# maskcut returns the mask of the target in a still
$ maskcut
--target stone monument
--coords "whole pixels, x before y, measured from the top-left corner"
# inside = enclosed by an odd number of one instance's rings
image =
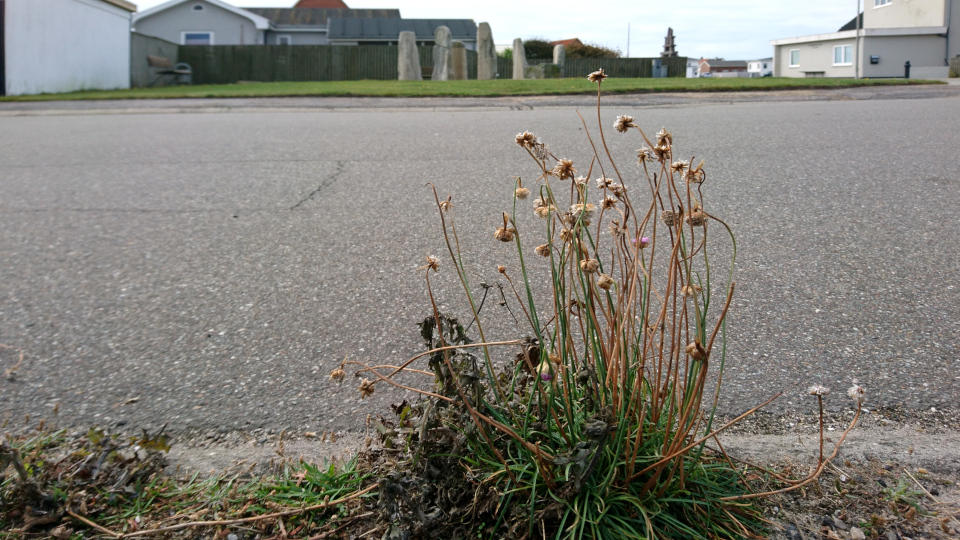
[[[512,53],[513,59],[513,70],[512,79],[524,79],[528,65],[527,64],[523,42],[519,37],[513,41],[513,49]]]
[[[439,26],[435,31],[433,51],[433,63],[432,80],[445,81],[449,79],[449,64],[452,39],[452,35],[448,27],[444,26]]]
[[[451,58],[449,80],[468,80],[467,60],[466,49],[463,43],[458,41],[452,44],[450,57]]]
[[[672,28],[669,28],[665,39],[664,49],[660,56],[663,58],[677,57],[678,55],[676,49],[673,32]]]
[[[483,22],[478,25],[477,36],[477,80],[484,80],[494,79],[497,74],[497,59],[495,47],[489,23]]]
[[[564,70],[565,60],[565,47],[559,44],[554,47],[553,52],[553,64],[558,66],[561,76]]]
[[[422,80],[422,75],[417,46],[415,33],[411,31],[404,31],[399,33],[398,52],[398,80]]]

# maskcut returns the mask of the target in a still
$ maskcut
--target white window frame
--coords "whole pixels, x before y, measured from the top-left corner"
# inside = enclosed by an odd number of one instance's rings
[[[209,45],[215,45],[215,33],[212,31],[181,31],[181,45],[186,45],[186,34],[208,34],[210,39]]]
[[[800,49],[789,49],[788,61],[789,63],[788,67],[792,68],[796,68],[800,66]],[[793,62],[793,54],[795,51],[797,54],[797,62],[795,65]]]
[[[853,62],[853,45],[849,44],[844,45],[838,45],[833,47],[833,66],[852,66]],[[842,62],[837,62],[837,54],[839,48],[841,54],[840,54]],[[849,58],[847,55],[847,48],[849,48]]]
[[[892,2],[894,0],[874,0],[874,8],[877,8],[889,6]]]
[[[277,35],[277,40],[276,38],[277,45],[292,45],[292,36],[288,34],[283,34],[285,35]],[[286,40],[286,43],[282,43],[282,40]]]

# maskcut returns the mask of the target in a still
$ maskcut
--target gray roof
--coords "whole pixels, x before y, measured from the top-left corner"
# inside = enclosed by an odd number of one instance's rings
[[[319,26],[326,25],[331,18],[378,18],[397,19],[401,18],[399,9],[352,9],[330,8],[242,8],[268,19],[275,25],[286,26]]]
[[[447,26],[451,32],[453,40],[468,41],[476,41],[477,25],[472,19],[407,19],[385,18],[329,18],[328,38],[332,40],[398,40],[401,31],[415,31],[416,39],[433,41],[435,30],[440,26]]]
[[[859,25],[860,29],[864,28],[863,23],[863,13],[861,12],[858,16],[852,19],[847,23],[841,27],[838,31],[856,30]],[[859,18],[859,23],[857,22]]]
[[[711,68],[718,67],[747,67],[747,61],[732,61],[713,59],[707,59],[707,63]]]

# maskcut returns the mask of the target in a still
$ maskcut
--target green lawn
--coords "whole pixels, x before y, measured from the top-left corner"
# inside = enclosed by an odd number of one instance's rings
[[[440,96],[505,96],[594,93],[597,86],[583,78],[577,79],[454,81],[379,81],[293,82],[255,83],[186,86],[108,91],[84,91],[60,94],[0,97],[0,101],[186,98],[264,97],[297,96],[400,96],[417,97]],[[703,78],[693,79],[679,78],[657,79],[646,78],[628,79],[609,78],[602,84],[606,93],[749,91],[778,90],[801,88],[832,88],[875,85],[938,84],[939,81],[888,79],[872,80],[832,79],[762,78]]]

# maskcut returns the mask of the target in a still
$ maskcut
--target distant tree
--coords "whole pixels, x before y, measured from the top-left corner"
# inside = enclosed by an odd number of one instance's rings
[[[613,49],[594,44],[589,43],[581,45],[575,44],[565,47],[565,54],[567,58],[619,58],[622,54],[619,49]]]
[[[552,59],[554,46],[544,39],[542,38],[535,38],[524,41],[524,50],[528,59]]]
[[[503,58],[510,59],[514,58],[513,57],[513,52],[512,48],[507,48],[497,55]]]

